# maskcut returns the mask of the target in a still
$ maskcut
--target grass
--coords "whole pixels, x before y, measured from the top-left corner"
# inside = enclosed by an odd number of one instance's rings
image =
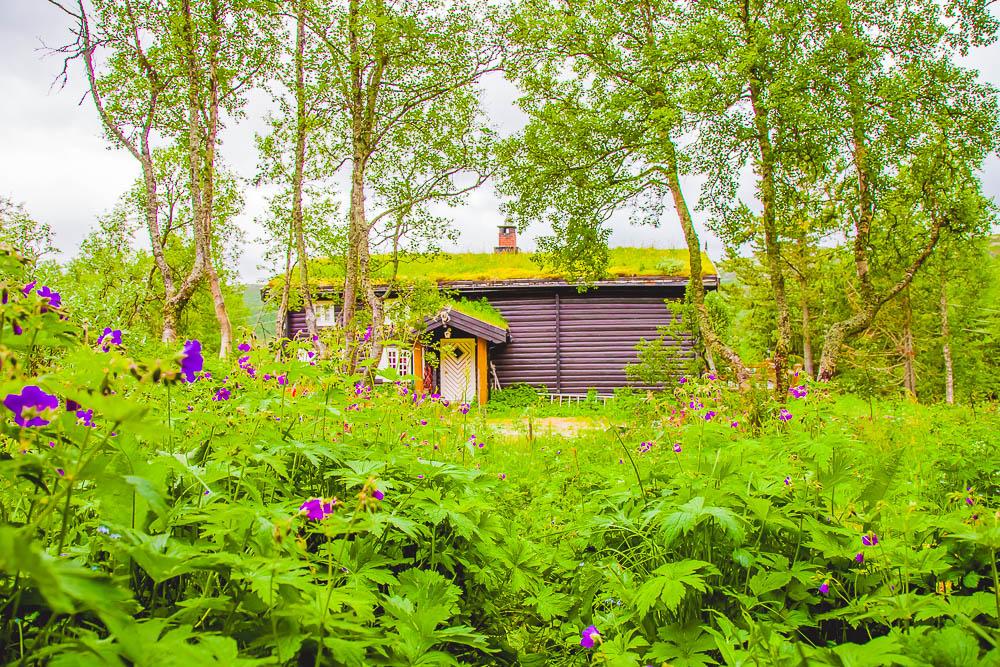
[[[431,257],[404,258],[399,265],[398,279],[405,282],[428,281],[443,283],[457,281],[489,281],[547,279],[557,279],[561,277],[559,273],[536,262],[532,253],[505,254],[481,253],[444,253]],[[609,264],[605,278],[619,278],[660,276],[684,278],[690,275],[687,249],[668,249],[621,247],[609,249]],[[343,278],[343,263],[334,257],[310,261],[311,281],[316,287],[339,286]],[[386,281],[390,277],[392,268],[386,255],[373,256],[376,280]],[[716,275],[716,268],[709,258],[702,254],[703,272],[707,275]],[[280,278],[274,278],[270,283],[273,287]]]
[[[454,301],[448,302],[451,308],[461,313],[469,316],[502,329],[508,330],[509,326],[503,315],[485,299],[477,301],[472,301],[464,298],[458,301]]]

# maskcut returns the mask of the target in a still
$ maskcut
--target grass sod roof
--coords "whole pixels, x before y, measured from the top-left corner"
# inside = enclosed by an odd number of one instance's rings
[[[430,281],[440,283],[466,281],[479,282],[513,280],[562,279],[561,275],[550,267],[541,267],[534,261],[531,253],[444,253],[428,257],[414,257],[401,260],[397,278],[402,281]],[[687,249],[665,249],[620,247],[609,249],[609,261],[606,278],[674,277],[687,278],[690,274]],[[323,258],[310,260],[310,284],[315,288],[340,288],[343,280],[343,267],[340,261]],[[393,272],[388,256],[377,255],[372,257],[376,282],[387,281]],[[702,253],[702,269],[704,275],[717,275],[716,268],[706,254]],[[269,282],[271,289],[280,285],[280,277],[276,277]]]
[[[489,324],[505,330],[509,330],[509,326],[502,314],[485,299],[474,301],[463,298],[459,300],[450,300],[446,306],[454,310]]]

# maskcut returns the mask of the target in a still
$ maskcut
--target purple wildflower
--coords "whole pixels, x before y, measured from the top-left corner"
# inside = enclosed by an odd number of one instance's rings
[[[277,381],[279,386],[284,386],[288,384],[287,374],[282,374],[277,376]]]
[[[862,544],[865,546],[875,546],[879,544],[877,535],[873,532],[867,534],[862,537]]]
[[[238,364],[240,367],[244,367],[249,361],[250,359],[249,355],[245,355],[247,356],[241,356],[238,360]]]
[[[713,381],[717,379],[717,377],[715,373],[709,373],[707,376],[708,380],[709,380]]]
[[[506,480],[506,476],[507,477],[505,473],[500,473],[499,472],[498,477],[501,481]]]
[[[673,446],[673,451],[676,453],[681,453],[682,449],[681,444],[676,442]]]
[[[791,420],[793,416],[786,408],[782,408],[779,413],[778,418],[780,421],[787,422]]]
[[[425,476],[423,474],[419,474],[415,477],[418,479],[424,479]]]
[[[965,503],[969,506],[973,506],[975,504],[975,500],[971,497],[966,497],[965,499]]]
[[[704,417],[705,421],[710,421],[718,414],[714,411],[710,410],[705,413]]]
[[[249,342],[244,342],[239,345],[238,346],[238,351],[243,352],[248,352],[251,350],[251,346]]]
[[[214,401],[227,401],[231,398],[231,393],[229,389],[225,387],[220,387],[216,392],[212,399]]]
[[[384,499],[384,492],[376,488],[373,492],[372,495],[376,500],[381,501]]]
[[[731,421],[731,428],[735,428],[734,429],[739,427],[739,422],[735,420],[733,421]]]
[[[368,342],[372,339],[373,328],[370,324],[366,329],[365,333],[364,333],[362,338],[363,342]]]
[[[638,450],[641,453],[645,453],[649,452],[652,448],[654,443],[650,441],[644,441],[640,443]]]
[[[94,428],[93,415],[93,409],[86,410],[79,409],[74,412],[78,420],[84,426]]]
[[[794,386],[789,389],[789,393],[790,393],[796,398],[803,398],[807,396],[808,391],[806,385],[801,385],[797,386]]]
[[[468,403],[463,402],[460,406],[459,409],[459,413],[460,411],[463,415],[468,413],[471,409],[471,405]]]
[[[327,501],[321,498],[311,498],[303,503],[299,509],[300,513],[305,513],[310,520],[319,521],[324,519],[329,515],[333,513],[333,508],[337,500]]]
[[[594,648],[595,642],[600,641],[601,635],[596,626],[590,625],[582,631],[581,635],[580,646],[584,648]]]
[[[204,368],[204,360],[201,353],[202,346],[200,341],[194,340],[185,341],[181,361],[181,372],[187,382],[195,382],[196,374]]]
[[[685,377],[683,376],[679,379],[678,383],[682,385],[687,383],[688,381],[689,380]]]
[[[861,552],[859,552],[855,555],[854,559],[856,563],[861,564],[863,563],[864,559],[864,554]]]
[[[784,482],[785,486],[791,486],[791,479],[788,475],[784,478]]]
[[[9,394],[3,401],[4,406],[13,412],[15,423],[22,427],[44,426],[50,423],[50,412],[58,409],[59,401],[56,396],[47,394],[37,386],[33,385],[24,386],[20,394]]]
[[[821,595],[826,596],[829,592],[829,582],[825,581],[819,586],[818,591]]]
[[[61,297],[60,293],[53,290],[47,286],[42,286],[36,291],[36,295],[47,301],[47,306],[42,306],[42,312],[46,312],[50,308],[56,309],[61,307]]]
[[[22,293],[26,296],[30,294],[34,289],[38,281],[32,281],[24,286],[22,289]]]
[[[106,327],[97,341],[97,345],[105,352],[109,351],[112,345],[117,346],[122,345],[122,334],[121,330]]]

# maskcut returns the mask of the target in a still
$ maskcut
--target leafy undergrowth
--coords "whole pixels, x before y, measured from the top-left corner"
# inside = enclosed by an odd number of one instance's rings
[[[415,397],[404,384],[369,385],[360,377],[335,376],[322,362],[275,362],[275,352],[248,340],[238,359],[202,366],[199,346],[188,342],[168,359],[133,359],[113,331],[89,345],[51,293],[22,281],[5,285],[0,314],[0,396],[6,397],[0,430],[0,653],[10,663],[66,665],[299,665],[368,664],[625,665],[670,664],[986,665],[1000,663],[996,559],[1000,541],[996,500],[998,461],[996,406],[950,409],[880,403],[872,419],[866,406],[805,383],[781,406],[767,398],[732,394],[718,379],[691,380],[642,404],[627,425],[560,438],[491,434],[485,414],[433,397]]]

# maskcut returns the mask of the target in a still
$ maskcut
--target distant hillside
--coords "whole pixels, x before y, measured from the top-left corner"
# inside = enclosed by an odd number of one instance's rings
[[[249,311],[249,315],[246,324],[252,327],[257,335],[263,337],[269,337],[274,335],[276,314],[277,309],[273,306],[262,301],[261,294],[262,284],[249,284],[244,286],[243,300]]]

